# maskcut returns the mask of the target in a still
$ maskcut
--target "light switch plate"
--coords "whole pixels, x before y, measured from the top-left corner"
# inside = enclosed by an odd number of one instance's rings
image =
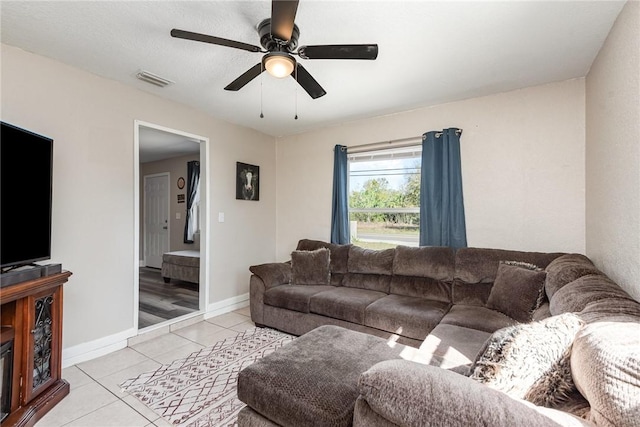
[[[218,222],[223,223],[225,221],[225,217],[224,212],[219,212],[218,215]]]
[[[177,219],[175,220],[180,220],[181,218],[181,214],[180,212],[176,212],[175,218]]]

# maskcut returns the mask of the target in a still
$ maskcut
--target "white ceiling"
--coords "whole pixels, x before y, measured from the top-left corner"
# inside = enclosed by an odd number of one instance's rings
[[[313,101],[293,79],[275,79],[265,73],[237,92],[224,91],[224,87],[245,71],[260,61],[262,54],[170,37],[170,29],[176,28],[235,40],[260,46],[255,26],[270,15],[270,1],[43,1],[3,1],[1,5],[1,39],[3,43],[45,56],[163,97],[195,107],[219,118],[275,136],[288,135],[352,120],[391,113],[556,81],[585,76],[624,3],[619,1],[351,1],[334,2],[301,0],[295,21],[301,31],[299,45],[378,43],[380,52],[376,61],[322,60],[300,60],[328,94]],[[176,82],[169,87],[159,88],[137,80],[135,75],[141,68]],[[261,89],[264,118],[260,119]],[[299,119],[295,121],[296,101]]]
[[[146,163],[151,162],[198,153],[200,152],[200,142],[196,139],[150,127],[139,126],[139,163]]]

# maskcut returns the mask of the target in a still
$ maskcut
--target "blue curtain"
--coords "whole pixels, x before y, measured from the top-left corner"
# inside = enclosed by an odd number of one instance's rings
[[[458,248],[467,246],[461,170],[460,145],[460,129],[450,128],[439,132],[428,132],[423,135],[422,151],[420,210],[420,246],[445,246]]]
[[[332,198],[331,243],[340,244],[348,244],[350,241],[348,203],[348,183],[347,168],[348,170],[346,146],[336,145],[334,149],[333,193]]]

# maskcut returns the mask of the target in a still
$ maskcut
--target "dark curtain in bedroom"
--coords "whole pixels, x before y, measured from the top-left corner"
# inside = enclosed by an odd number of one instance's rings
[[[197,230],[198,226],[197,221],[197,206],[199,202],[199,184],[200,166],[198,161],[189,161],[187,164],[187,175],[187,195],[186,218],[184,232],[184,243],[194,243],[194,234]]]

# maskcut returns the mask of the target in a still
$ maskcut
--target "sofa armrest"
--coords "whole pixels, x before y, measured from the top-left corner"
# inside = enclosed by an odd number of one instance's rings
[[[259,277],[264,283],[265,289],[269,289],[275,286],[291,283],[291,264],[287,262],[283,263],[269,263],[251,266],[249,271]]]
[[[511,398],[502,392],[490,388],[462,375],[440,368],[404,360],[389,360],[377,364],[361,375],[358,386],[361,396],[375,413],[395,424],[401,426],[485,426],[508,427],[520,425],[551,426],[586,426],[591,425],[586,421],[560,411],[536,406],[526,401]],[[354,418],[354,427],[360,424]]]
[[[250,278],[250,308],[251,318],[253,322],[259,325],[264,324],[264,293],[271,288],[289,283],[291,279],[291,265],[288,261],[284,263],[269,263],[251,266],[249,269],[253,274]]]

